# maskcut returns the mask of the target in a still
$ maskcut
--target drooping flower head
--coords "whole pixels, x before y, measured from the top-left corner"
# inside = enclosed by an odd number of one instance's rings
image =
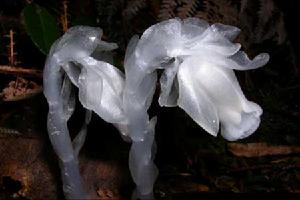
[[[101,41],[102,31],[100,28],[78,26],[70,28],[66,34],[55,43],[52,47],[48,57],[48,64],[53,66],[53,62],[58,66],[57,70],[63,69],[73,84],[79,88],[79,98],[84,107],[95,112],[105,120],[111,123],[119,123],[124,121],[124,118],[122,110],[122,95],[124,84],[124,76],[122,72],[108,62],[96,59],[92,54],[97,52],[101,55],[118,47],[115,43],[109,43]],[[48,74],[47,67],[46,68],[44,74]],[[53,71],[53,68],[48,67]]]
[[[240,44],[232,42],[238,34],[240,30],[236,27],[220,24],[216,24],[210,25],[206,22],[197,18],[190,18],[182,20],[176,18],[153,25],[145,31],[139,40],[135,39],[134,50],[128,51],[127,58],[127,72],[126,76],[130,76],[130,73],[136,76],[140,76],[140,80],[154,79],[156,69],[165,69],[160,79],[161,87],[161,91],[159,102],[161,106],[178,106],[185,110],[194,121],[211,134],[216,136],[220,125],[222,136],[228,140],[234,140],[246,137],[253,133],[257,128],[260,122],[260,116],[263,110],[256,104],[247,100],[242,91],[234,74],[233,69],[240,70],[247,70],[257,68],[264,65],[268,62],[269,58],[268,54],[263,53],[250,60],[244,52],[240,50],[241,46]],[[151,94],[147,93],[149,97],[151,100]]]

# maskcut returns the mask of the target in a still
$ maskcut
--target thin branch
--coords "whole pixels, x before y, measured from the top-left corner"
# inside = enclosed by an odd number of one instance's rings
[[[24,76],[31,77],[35,77],[42,78],[42,71],[40,70],[33,69],[29,69],[18,67],[9,66],[5,65],[0,65],[0,73],[5,74],[10,74]]]
[[[8,47],[7,45],[8,50],[7,55],[8,55],[9,65],[11,66],[15,66],[19,63],[16,58],[17,53],[15,52],[14,47],[15,43],[14,38],[14,32],[11,28],[8,35],[5,35],[5,37],[9,38],[10,41]]]
[[[60,21],[62,25],[63,32],[67,32],[68,28],[69,28],[68,13],[68,2],[67,0],[63,0],[62,3],[62,15],[60,17]]]

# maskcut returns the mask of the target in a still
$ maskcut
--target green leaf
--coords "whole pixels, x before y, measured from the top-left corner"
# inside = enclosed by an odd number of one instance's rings
[[[24,8],[22,12],[22,19],[24,23],[26,31],[29,35],[34,43],[44,54],[48,54],[49,51],[51,46],[55,40],[59,38],[60,34],[59,28],[55,19],[55,18],[48,13],[47,10],[41,7],[36,4],[32,3]]]

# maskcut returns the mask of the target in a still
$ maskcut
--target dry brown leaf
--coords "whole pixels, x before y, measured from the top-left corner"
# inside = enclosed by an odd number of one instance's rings
[[[245,157],[256,157],[272,155],[285,155],[295,153],[300,153],[300,147],[296,146],[286,146],[282,145],[278,146],[272,146],[265,143],[249,143],[245,144],[235,143],[229,143],[228,146],[228,150],[233,154],[236,156]]]
[[[8,86],[5,88],[3,90],[0,94],[1,97],[3,101],[17,101],[32,97],[33,96],[42,92],[42,87],[36,83],[32,81],[30,81],[20,77],[19,76],[16,80],[9,82]]]

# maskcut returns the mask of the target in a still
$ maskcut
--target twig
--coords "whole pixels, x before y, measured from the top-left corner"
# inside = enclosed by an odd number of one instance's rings
[[[29,69],[18,67],[9,66],[5,65],[0,65],[0,73],[6,74],[21,75],[19,76],[35,77],[42,78],[42,71],[34,69]]]
[[[11,28],[8,35],[5,35],[5,37],[9,38],[10,42],[9,40],[9,45],[7,45],[8,51],[7,55],[8,55],[9,64],[10,66],[14,66],[18,64],[19,63],[16,58],[17,53],[15,53],[14,48],[15,43],[14,40],[14,32]]]
[[[62,25],[63,32],[66,32],[67,31],[69,27],[68,14],[68,2],[67,0],[63,0],[62,3],[63,8],[62,13],[62,15],[60,17],[60,21]]]
[[[14,44],[15,46],[14,35],[14,31],[11,29],[10,28],[9,34],[5,35],[5,37],[9,38],[9,45],[7,45],[8,50],[7,54],[9,63],[6,65],[0,65],[0,73],[9,74],[13,74],[19,76],[41,77],[40,78],[42,77],[42,72],[38,70],[32,69],[28,69],[20,67],[15,67],[21,62],[17,61],[16,55],[18,54],[15,51]]]

